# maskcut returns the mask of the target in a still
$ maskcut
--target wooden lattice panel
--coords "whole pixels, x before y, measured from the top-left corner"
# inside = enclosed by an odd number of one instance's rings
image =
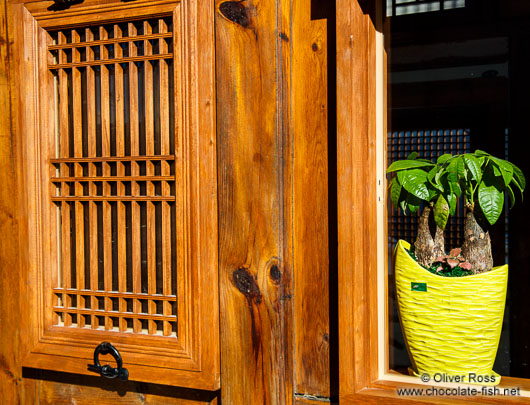
[[[35,1],[14,4],[15,20],[22,23],[15,28],[17,103],[17,143],[20,147],[21,199],[26,233],[20,241],[28,255],[20,273],[21,285],[27,286],[21,326],[27,333],[23,366],[94,375],[86,366],[93,363],[94,349],[103,341],[112,343],[119,351],[132,380],[211,390],[219,389],[217,197],[213,9],[210,3],[202,0],[140,0],[125,2],[118,0],[88,0],[61,10],[50,10],[50,1]]]
[[[48,68],[55,73],[56,95],[57,158],[51,160],[52,199],[58,206],[60,259],[58,284],[55,289],[57,324],[62,326],[169,336],[176,333],[176,258],[172,247],[175,231],[175,195],[174,140],[174,105],[172,50],[173,44],[172,19],[167,17],[51,32],[53,44],[48,47],[50,61]]]

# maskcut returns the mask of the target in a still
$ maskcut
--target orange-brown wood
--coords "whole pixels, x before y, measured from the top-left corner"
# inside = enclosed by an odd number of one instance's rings
[[[337,175],[338,203],[338,219],[339,309],[339,327],[340,397],[357,392],[367,387],[377,373],[377,265],[376,254],[377,230],[376,213],[376,176],[375,156],[376,82],[374,9],[372,4],[363,3],[364,8],[355,0],[346,0],[337,2],[337,106],[338,114],[337,131],[338,171]]]
[[[64,10],[50,12],[50,8],[56,3],[52,0],[41,1],[27,0],[11,0],[15,3],[25,3],[25,6],[38,21],[40,26],[45,28],[54,27],[66,28],[96,21],[121,21],[133,18],[150,17],[154,15],[169,14],[175,9],[175,0],[139,0],[129,3],[118,0],[86,0],[81,3],[75,4]]]
[[[154,115],[155,111],[154,100],[153,67],[151,63],[147,61],[143,63],[144,85],[145,90],[144,97],[144,108],[145,113],[144,117],[145,127],[145,146],[146,154],[153,155],[155,149],[154,145],[155,141]],[[146,205],[147,250],[147,273],[148,293],[153,295],[156,291],[156,235],[155,212],[155,205],[149,201]],[[143,49],[144,55],[149,56],[153,55],[153,49],[150,40],[143,40]],[[155,196],[155,191],[153,182],[147,182],[147,196]],[[148,313],[153,315],[156,311],[156,305],[154,301],[148,300]],[[155,322],[150,320],[148,323],[148,333],[152,335],[156,333],[156,326]],[[152,34],[152,26],[144,20],[143,29],[144,34],[148,35]],[[152,163],[148,162],[146,166],[146,173],[149,177],[154,174],[154,168]]]
[[[167,32],[167,26],[165,31],[161,31],[158,33],[147,35],[142,35],[116,36],[113,38],[103,39],[101,40],[87,39],[87,41],[79,42],[75,44],[71,43],[71,44],[52,45],[48,48],[51,50],[64,49],[86,47],[89,51],[91,46],[104,45],[109,44],[130,43],[132,37],[136,41],[152,39],[169,38],[173,37],[171,32]],[[91,31],[87,29],[87,35],[91,35]],[[115,30],[120,30],[118,26],[115,26]],[[167,49],[166,51],[160,53],[167,53]]]
[[[169,175],[163,176],[127,176],[123,175],[124,172],[123,163],[119,162],[117,166],[118,166],[119,170],[117,171],[122,173],[118,176],[107,176],[109,177],[101,176],[92,178],[84,176],[75,177],[53,178],[52,177],[51,182],[55,183],[68,182],[84,182],[89,183],[93,182],[112,181],[126,182],[131,181],[170,181],[174,180],[174,177]]]
[[[170,53],[159,55],[152,55],[129,57],[125,57],[120,59],[116,58],[110,58],[106,55],[104,60],[100,60],[89,62],[77,62],[69,63],[49,64],[49,68],[53,70],[60,69],[89,66],[99,65],[103,66],[110,65],[122,62],[122,63],[131,62],[149,61],[163,59],[171,59],[174,55]],[[100,42],[105,43],[106,41]]]
[[[95,73],[93,68],[86,68],[87,86],[87,116],[87,148],[89,156],[96,156],[96,97],[95,92],[89,90],[95,88]],[[90,201],[88,205],[89,213],[89,231],[90,267],[90,289],[94,291],[98,289],[98,281],[99,277],[98,270],[98,237],[97,206],[95,201]],[[95,59],[93,47],[85,47],[87,61],[92,61]],[[93,163],[89,163],[88,168],[88,173],[89,177],[94,177],[98,174],[96,167]],[[99,320],[94,314],[90,319],[92,329],[99,328]],[[94,37],[94,32],[90,29],[85,29],[85,36],[87,41],[93,41]],[[96,184],[92,182],[88,185],[90,195],[96,195],[97,191]],[[97,308],[97,297],[91,297],[90,302],[91,308]]]
[[[313,397],[309,396],[296,395],[293,402],[294,405],[316,405],[333,404],[337,404],[337,402],[330,401],[325,398]]]
[[[73,99],[71,102],[73,106],[72,114],[73,124],[74,157],[79,157],[83,156],[83,144],[82,93],[81,74],[80,69],[72,68],[72,95]],[[84,205],[80,200],[75,203],[75,223],[76,257],[75,261],[76,285],[78,289],[85,289],[85,249],[84,242],[85,238],[84,225]],[[75,62],[81,61],[79,49],[76,48],[72,50],[72,60]],[[80,42],[80,37],[76,30],[71,30],[71,40],[74,44]],[[74,164],[74,176],[82,176],[83,170],[80,164]],[[75,183],[75,195],[83,195],[83,186],[79,183]],[[79,327],[85,327],[85,320],[84,316],[78,316],[77,323]],[[85,303],[84,297],[81,296],[77,298],[76,306],[84,307]],[[65,120],[68,117],[60,117]]]
[[[112,201],[171,201],[176,198],[173,196],[117,196],[108,195],[104,196],[82,196],[74,197],[76,196],[66,197],[51,197],[52,201]],[[110,194],[109,189],[108,185],[106,191]],[[110,212],[110,210],[107,211]]]
[[[23,399],[22,379],[19,354],[20,334],[18,327],[19,311],[18,307],[20,290],[16,278],[12,276],[12,271],[20,266],[19,258],[20,254],[18,242],[17,177],[14,164],[16,157],[16,146],[13,135],[13,121],[11,111],[12,84],[13,76],[12,67],[17,61],[13,59],[11,34],[13,27],[8,16],[6,2],[2,1],[0,5],[0,96],[3,101],[0,105],[0,180],[3,185],[0,189],[0,231],[4,239],[0,245],[0,312],[3,326],[0,330],[0,392],[5,403],[20,403]]]
[[[284,261],[284,250],[289,244],[283,238],[291,232],[283,228],[284,206],[284,178],[291,175],[282,171],[284,149],[290,146],[289,93],[283,93],[290,78],[286,63],[289,59],[289,42],[282,39],[280,33],[290,38],[290,31],[278,31],[284,28],[289,29],[290,3],[286,1],[253,0],[237,3],[216,0],[216,78],[218,102],[218,134],[219,228],[223,231],[219,247],[220,263],[222,403],[235,404],[284,404],[292,402],[292,374],[284,365],[289,364],[290,350],[288,336],[290,332],[288,313],[292,295],[290,288],[291,268]],[[285,25],[280,25],[281,16],[287,18]]]
[[[125,156],[125,120],[124,81],[124,73],[122,65],[118,63],[114,65],[115,79],[115,107],[116,127],[115,140],[116,156]],[[126,223],[126,209],[125,202],[117,202],[117,228],[118,272],[118,290],[123,293],[127,288],[127,267],[126,238],[127,234]],[[117,59],[123,59],[123,48],[118,44],[114,44],[114,54]],[[126,195],[125,182],[117,182],[117,194],[120,196]],[[127,312],[127,300],[119,298],[118,308],[120,312]],[[119,330],[122,332],[127,330],[127,323],[125,317],[120,317],[119,322]],[[117,176],[125,176],[125,168],[123,162],[117,163]],[[119,39],[124,35],[119,25],[114,25],[114,38]]]
[[[166,3],[155,13],[151,5],[165,2],[151,2],[138,12],[139,16],[159,16],[159,12],[174,20],[172,25],[180,34],[173,65],[187,66],[170,84],[166,61],[158,84],[150,62],[140,62],[148,66],[142,101],[145,105],[145,126],[141,128],[138,118],[139,88],[132,85],[128,108],[137,108],[130,115],[130,136],[125,130],[125,91],[124,66],[119,64],[99,66],[99,80],[93,65],[95,55],[85,43],[93,39],[91,30],[85,30],[86,41],[81,47],[79,28],[57,33],[61,47],[67,41],[78,45],[51,49],[59,55],[58,62],[85,63],[82,67],[64,66],[58,70],[59,122],[59,157],[55,152],[53,103],[42,103],[53,99],[53,70],[49,70],[48,35],[39,24],[46,19],[44,11],[36,20],[27,9],[41,2],[16,5],[19,15],[24,17],[14,48],[19,59],[15,74],[28,80],[16,82],[17,106],[14,139],[20,140],[20,152],[25,158],[12,163],[22,175],[21,216],[27,229],[20,239],[29,253],[21,272],[21,284],[27,297],[22,318],[28,334],[24,348],[24,366],[86,374],[95,344],[105,340],[112,341],[121,351],[133,379],[212,390],[219,388],[218,291],[205,286],[217,285],[217,229],[215,112],[213,46],[213,8],[203,1],[182,5],[173,1],[171,10]],[[63,268],[60,285],[56,281],[54,225],[55,203],[61,204],[61,244]],[[141,278],[142,221],[139,206],[147,206],[146,227],[147,284]],[[83,22],[98,22],[101,40],[106,41],[108,26],[102,27],[95,9],[83,15]],[[170,94],[175,95],[176,126],[170,128],[169,112]],[[106,59],[113,43],[99,42],[99,54]],[[165,35],[156,34],[152,41],[166,41],[168,26],[161,22],[158,27]],[[123,9],[123,2],[107,1],[114,7],[104,9],[111,22],[110,12]],[[133,292],[127,292],[129,282],[127,264],[137,259],[131,270]],[[99,85],[98,97],[87,97],[86,107],[81,98]],[[132,215],[137,214],[128,231],[128,204]],[[173,249],[180,253],[176,265],[172,263]],[[170,235],[178,229],[172,220],[179,223],[181,232],[174,238]],[[115,24],[113,33],[117,41],[122,34]],[[113,59],[125,60],[119,50],[113,53]],[[126,232],[131,232],[130,260],[127,253],[129,247]],[[173,292],[172,273],[177,273],[177,286]],[[58,313],[70,328],[57,324]],[[142,335],[142,321],[152,336]],[[92,235],[102,235],[102,244],[97,241]],[[128,313],[131,300],[136,311]],[[55,187],[60,187],[61,195],[55,195]],[[176,194],[180,201],[176,214]],[[143,194],[140,184],[147,185]],[[60,357],[67,352],[68,360]]]
[[[129,161],[147,161],[151,160],[156,161],[156,160],[171,161],[175,159],[175,156],[170,155],[160,156],[147,156],[143,155],[141,156],[136,155],[132,156],[125,156],[121,157],[117,156],[101,157],[65,158],[51,158],[49,163],[65,163],[88,162],[106,162]],[[138,147],[136,143],[136,148]]]
[[[34,404],[51,405],[66,405],[74,402],[81,405],[91,405],[95,403],[106,405],[119,404],[172,405],[217,405],[217,394],[212,392],[188,390],[176,387],[141,384],[132,382],[116,384],[113,380],[102,380],[95,377],[82,377],[65,374],[52,374],[48,372],[40,373],[36,370],[31,381],[41,381],[38,388],[39,401]]]
[[[168,64],[165,60],[161,60],[159,66],[159,80],[160,102],[159,112],[160,128],[160,153],[165,156],[170,150],[170,94],[172,94],[169,90],[169,69]],[[171,238],[171,225],[169,221],[163,221],[161,233],[162,255],[162,291],[164,295],[171,295],[172,272],[171,251],[172,253]],[[163,38],[167,38],[168,27],[166,22],[160,18],[158,29],[160,38],[158,44],[160,53],[168,53],[168,42]],[[161,219],[170,218],[172,205],[168,203],[161,203]],[[169,182],[163,181],[161,185],[162,196],[170,195],[171,191]],[[168,176],[170,173],[170,167],[168,162],[161,162],[161,176]],[[172,331],[171,325],[167,322],[163,322],[163,332],[164,336],[170,335]],[[163,302],[163,315],[169,315],[172,309],[170,302]]]
[[[318,5],[310,1],[294,1],[293,5],[292,26],[292,46],[296,61],[292,66],[293,122],[294,126],[293,207],[294,222],[293,237],[294,263],[294,365],[295,392],[321,397],[330,397],[330,357],[329,344],[330,340],[329,317],[329,251],[328,169],[328,43],[327,20]]]

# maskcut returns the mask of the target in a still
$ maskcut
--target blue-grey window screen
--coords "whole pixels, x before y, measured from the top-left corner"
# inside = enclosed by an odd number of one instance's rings
[[[466,0],[387,0],[386,5],[386,13],[387,17],[428,12],[440,11],[465,7]]]

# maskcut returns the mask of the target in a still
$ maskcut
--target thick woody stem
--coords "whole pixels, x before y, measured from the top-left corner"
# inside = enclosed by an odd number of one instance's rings
[[[435,224],[432,212],[432,207],[426,206],[419,220],[417,238],[415,244],[415,254],[419,263],[429,268],[435,260],[437,258],[445,255],[443,230]]]

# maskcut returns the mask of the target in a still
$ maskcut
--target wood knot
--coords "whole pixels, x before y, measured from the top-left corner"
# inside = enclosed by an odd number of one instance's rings
[[[233,282],[236,287],[249,301],[254,300],[256,304],[261,303],[261,294],[258,286],[254,278],[248,271],[246,268],[241,267],[233,272]]]
[[[219,10],[224,17],[233,22],[244,27],[248,27],[250,24],[250,18],[247,10],[243,4],[239,1],[225,1],[219,5]]]
[[[289,42],[289,38],[288,37],[285,33],[281,32],[280,31],[279,37],[284,41]]]
[[[282,276],[282,274],[277,265],[272,265],[270,269],[270,277],[274,283],[279,284],[281,280]]]
[[[319,47],[317,43],[313,43],[312,46],[312,50],[315,52],[319,50]]]

